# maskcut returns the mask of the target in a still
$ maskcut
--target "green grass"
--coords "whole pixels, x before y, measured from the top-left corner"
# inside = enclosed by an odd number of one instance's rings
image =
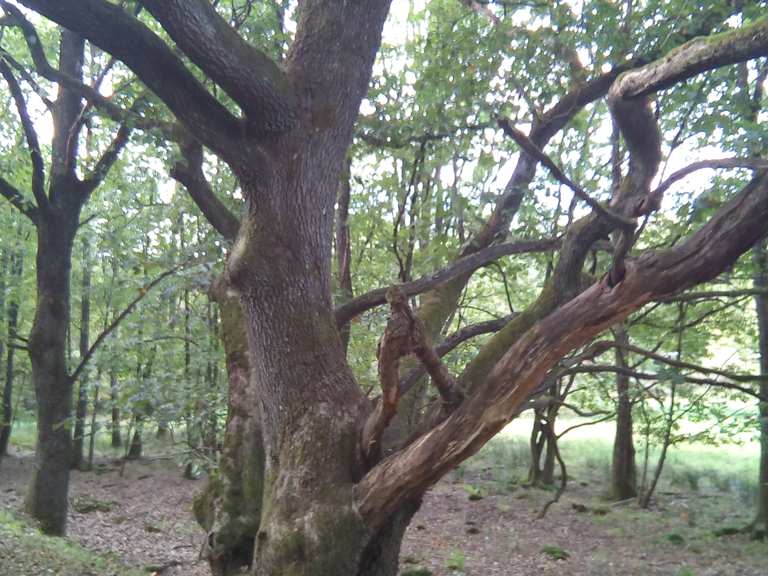
[[[757,495],[757,480],[759,457],[759,444],[754,442],[716,446],[694,443],[671,447],[668,453],[658,491],[714,493],[731,493],[747,506],[754,502]],[[469,471],[490,471],[492,479],[486,488],[499,493],[526,482],[530,458],[529,443],[531,420],[525,417],[516,420],[483,448],[477,456],[462,465],[458,477]],[[614,424],[611,422],[577,429],[565,436],[560,443],[561,454],[568,465],[569,482],[590,482],[607,489],[610,479]],[[636,436],[636,458],[639,474],[643,463],[643,443],[640,437]],[[659,447],[651,447],[648,473],[652,476],[659,454]],[[580,421],[564,420],[558,424],[559,431]]]
[[[129,440],[129,431],[126,422],[122,427],[122,433],[123,447],[113,448],[111,444],[111,432],[106,422],[101,423],[96,435],[94,449],[96,457],[119,458],[125,454]],[[32,420],[22,420],[14,422],[10,442],[14,447],[27,451],[34,451],[36,440],[36,422]],[[170,438],[158,440],[156,436],[156,425],[147,423],[144,428],[143,438],[144,453],[148,455],[156,455],[182,451],[184,446],[173,447],[173,442]],[[173,437],[176,443],[183,442],[185,438],[185,426],[175,426],[173,433]],[[90,439],[86,436],[85,443],[86,456]]]
[[[0,510],[0,576],[13,576],[47,574],[90,576],[146,576],[146,572],[127,568],[116,560],[93,553],[66,539],[45,536],[24,521]]]

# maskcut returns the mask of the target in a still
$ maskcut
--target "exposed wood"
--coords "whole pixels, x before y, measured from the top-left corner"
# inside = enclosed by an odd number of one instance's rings
[[[626,275],[618,285],[611,287],[604,281],[598,282],[539,322],[510,348],[479,389],[443,422],[379,464],[364,477],[356,488],[361,513],[373,526],[384,520],[402,501],[422,491],[455,465],[477,451],[485,442],[502,428],[558,359],[651,300],[674,293],[717,276],[727,265],[747,250],[763,234],[768,213],[768,176],[755,180],[718,212],[714,218],[686,242],[674,249],[645,253],[637,259],[628,261]]]

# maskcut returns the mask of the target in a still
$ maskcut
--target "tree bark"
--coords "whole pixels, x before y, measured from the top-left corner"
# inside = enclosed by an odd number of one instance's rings
[[[612,461],[612,471],[610,495],[612,499],[623,500],[635,497],[637,493],[635,453],[633,434],[632,404],[629,394],[629,375],[616,373],[617,403],[616,430],[614,442]],[[617,325],[614,330],[617,347],[615,353],[617,367],[626,367],[624,347],[629,344],[629,337],[624,325]]]
[[[264,449],[257,401],[249,375],[248,349],[245,318],[236,297],[227,294],[220,282],[212,289],[211,296],[219,305],[221,337],[225,351],[228,381],[228,413],[224,443],[221,455],[218,476],[210,479],[208,485],[195,499],[195,514],[199,523],[208,533],[204,553],[215,576],[229,576],[252,564],[255,538],[260,525],[264,482]]]
[[[71,253],[76,230],[78,210],[59,218],[43,217],[38,228],[38,242],[36,264],[38,304],[29,340],[29,352],[38,407],[36,461],[26,506],[30,514],[39,521],[44,532],[62,536],[66,526],[67,502],[72,441],[70,424],[73,384],[68,375],[66,357],[66,338],[69,321],[69,302]]]

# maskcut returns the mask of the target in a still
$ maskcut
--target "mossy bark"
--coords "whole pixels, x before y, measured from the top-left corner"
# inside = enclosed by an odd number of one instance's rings
[[[250,381],[245,319],[237,298],[227,294],[220,283],[211,291],[211,297],[220,305],[221,335],[225,350],[228,380],[228,416],[218,475],[211,478],[205,488],[195,499],[195,514],[199,523],[208,533],[205,555],[215,576],[229,576],[252,564],[254,541],[260,524],[264,478],[264,448],[256,398]]]

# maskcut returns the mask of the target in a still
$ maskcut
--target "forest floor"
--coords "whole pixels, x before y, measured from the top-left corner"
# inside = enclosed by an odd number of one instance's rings
[[[675,486],[664,485],[651,511],[640,510],[634,502],[613,505],[604,499],[604,471],[593,465],[577,466],[564,495],[542,520],[536,516],[555,491],[523,487],[517,479],[524,470],[509,471],[509,447],[495,445],[437,484],[426,496],[407,533],[401,556],[402,574],[445,576],[563,576],[658,575],[685,576],[768,576],[768,543],[752,542],[744,535],[715,537],[714,530],[747,523],[750,511],[733,491],[671,489]],[[67,576],[127,576],[141,573],[168,576],[202,576],[211,574],[198,557],[202,536],[190,513],[192,497],[205,482],[183,480],[180,468],[166,460],[130,462],[123,467],[106,459],[93,473],[73,472],[69,532],[74,548],[65,552],[48,538],[43,545],[30,541],[31,531],[11,518],[17,515],[32,468],[31,454],[23,451],[5,459],[0,470],[0,576],[34,576],[52,574]],[[689,487],[699,487],[702,478],[688,476]],[[70,552],[74,558],[69,568],[60,560]]]

